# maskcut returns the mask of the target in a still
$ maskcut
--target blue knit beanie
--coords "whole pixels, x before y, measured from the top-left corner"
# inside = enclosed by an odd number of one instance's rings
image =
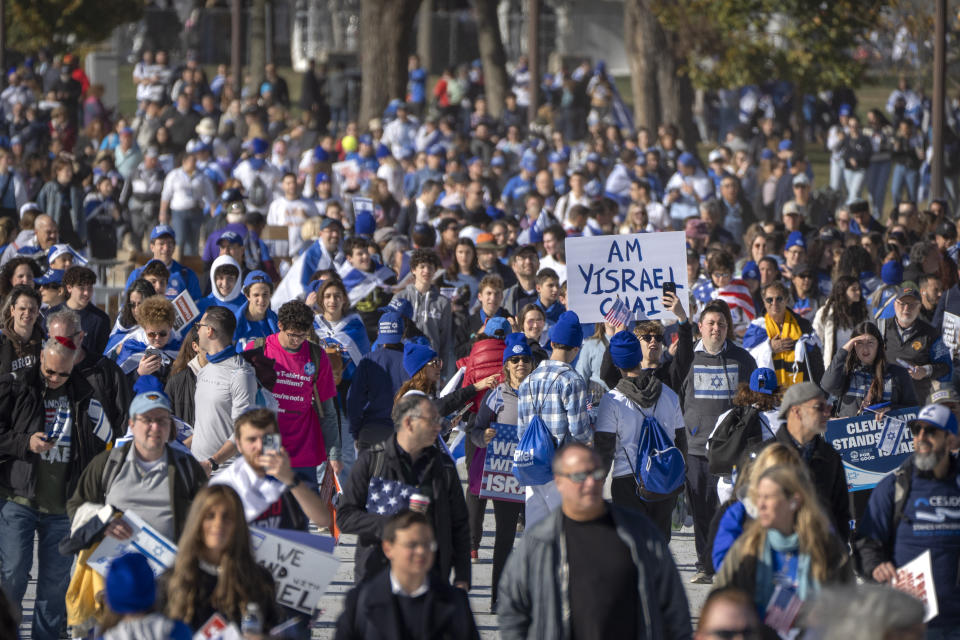
[[[582,346],[583,338],[583,331],[578,317],[576,313],[568,310],[561,314],[556,324],[551,328],[549,336],[551,342],[565,346],[578,348]]]
[[[119,614],[131,614],[147,612],[153,607],[156,597],[155,577],[145,557],[138,553],[128,553],[118,557],[110,563],[105,582],[106,599],[110,609]]]
[[[620,369],[627,370],[631,370],[635,368],[640,364],[642,357],[642,352],[639,339],[630,331],[620,331],[613,336],[610,340],[609,348],[613,364]]]
[[[903,282],[904,274],[904,270],[902,264],[896,260],[891,260],[883,263],[881,270],[881,278],[884,284],[891,285],[899,285]]]
[[[519,356],[526,356],[532,359],[532,351],[527,341],[525,334],[521,333],[510,333],[505,340],[505,347],[503,353],[503,363],[505,364],[510,357]]]
[[[372,236],[376,228],[376,222],[373,215],[368,211],[362,211],[356,214],[354,229],[354,233],[358,236]]]
[[[407,374],[412,377],[432,360],[437,357],[437,353],[431,347],[412,342],[407,342],[404,347],[403,366]]]

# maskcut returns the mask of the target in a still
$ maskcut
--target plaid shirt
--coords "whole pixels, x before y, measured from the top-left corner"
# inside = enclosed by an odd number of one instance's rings
[[[567,438],[586,443],[590,442],[593,434],[587,412],[587,387],[583,378],[568,364],[552,360],[545,360],[521,383],[518,393],[518,439],[522,439],[524,432],[533,416],[538,412],[559,445]]]

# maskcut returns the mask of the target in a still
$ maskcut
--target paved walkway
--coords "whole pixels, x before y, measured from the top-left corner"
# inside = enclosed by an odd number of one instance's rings
[[[479,553],[479,562],[473,565],[473,588],[470,593],[470,603],[483,639],[497,639],[496,617],[489,610],[491,584],[494,522],[492,504],[488,501],[485,519],[485,531]],[[343,535],[335,554],[341,562],[338,572],[326,595],[321,601],[321,614],[316,622],[313,638],[333,638],[336,620],[342,610],[344,595],[353,585],[353,558],[355,550],[355,536]],[[678,532],[674,532],[670,546],[684,582],[694,622],[710,589],[710,585],[693,585],[688,582],[694,573],[695,556],[692,527],[686,527]],[[29,621],[32,615],[36,581],[31,579],[23,605],[25,622]],[[22,637],[30,637],[23,628]],[[36,560],[32,575],[36,576]]]

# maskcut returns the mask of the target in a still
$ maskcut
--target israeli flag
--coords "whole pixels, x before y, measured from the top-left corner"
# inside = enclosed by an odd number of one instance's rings
[[[734,364],[725,366],[719,365],[694,365],[694,397],[703,399],[724,400],[733,398],[737,390],[739,378],[738,365]]]
[[[327,251],[320,240],[316,240],[309,248],[296,258],[273,294],[271,300],[271,308],[276,312],[285,302],[302,297],[307,288],[311,277],[316,271],[333,268],[335,264],[334,259]]]
[[[337,270],[348,292],[349,301],[351,306],[355,305],[361,300],[365,298],[377,288],[388,290],[392,287],[386,281],[396,276],[392,270],[374,263],[375,269],[371,274],[355,268],[347,261]]]

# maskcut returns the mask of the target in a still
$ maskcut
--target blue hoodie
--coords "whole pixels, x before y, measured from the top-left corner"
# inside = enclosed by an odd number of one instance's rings
[[[265,318],[259,321],[252,321],[245,317],[249,302],[246,300],[236,315],[237,323],[234,338],[236,345],[236,352],[240,353],[245,350],[246,346],[257,338],[265,338],[279,332],[277,313],[268,308]]]

